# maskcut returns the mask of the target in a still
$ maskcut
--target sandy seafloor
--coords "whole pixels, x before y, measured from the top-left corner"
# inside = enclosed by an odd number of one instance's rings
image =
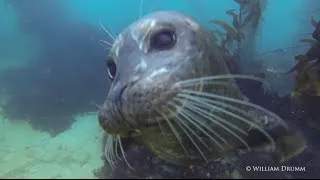
[[[53,138],[50,137],[48,133],[33,130],[27,121],[10,121],[1,115],[1,108],[0,111],[0,178],[86,178],[95,178],[92,171],[100,167],[104,164],[101,158],[101,142],[103,134],[101,129],[99,126],[96,114],[92,113],[86,113],[76,116],[76,121],[72,126],[72,128],[64,132]]]

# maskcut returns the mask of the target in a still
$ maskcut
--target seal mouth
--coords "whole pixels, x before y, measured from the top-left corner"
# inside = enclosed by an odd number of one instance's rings
[[[101,110],[99,114],[99,120],[100,124],[107,133],[114,135],[119,135],[122,137],[134,137],[141,136],[145,134],[144,132],[157,126],[159,129],[161,125],[166,123],[166,118],[170,118],[175,116],[175,110],[168,108],[168,102],[172,101],[174,97],[176,97],[180,90],[178,86],[174,83],[166,83],[166,85],[162,85],[161,87],[153,85],[147,86],[141,82],[140,84],[136,83],[134,87],[132,85],[122,89],[120,92],[122,98],[117,98],[117,101],[115,101],[111,98],[106,100],[104,106]],[[145,89],[143,88],[148,87]]]
[[[150,128],[152,128],[158,126],[158,127],[165,123],[165,121],[161,116],[145,118],[143,122],[136,120],[140,118],[135,118],[135,120],[130,120],[122,113],[120,109],[115,106],[113,106],[113,112],[115,112],[111,114],[109,110],[109,114],[105,107],[99,111],[98,118],[100,126],[109,134],[111,135],[123,137],[136,137],[144,135],[144,131]],[[163,111],[157,113],[164,113]]]

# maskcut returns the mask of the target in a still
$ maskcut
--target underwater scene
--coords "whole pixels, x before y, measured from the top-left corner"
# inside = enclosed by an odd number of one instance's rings
[[[309,178],[320,178],[320,0],[94,0],[0,0],[0,178],[47,179],[69,179],[73,178],[96,179],[245,179],[279,178],[284,179]]]

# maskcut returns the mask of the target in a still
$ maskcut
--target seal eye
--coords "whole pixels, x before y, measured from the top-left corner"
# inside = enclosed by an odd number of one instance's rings
[[[157,50],[163,50],[172,48],[175,44],[176,40],[176,37],[173,31],[171,30],[163,30],[154,34],[151,39],[151,48],[153,48]]]
[[[116,74],[117,70],[117,68],[115,62],[113,58],[109,57],[107,61],[107,67],[108,75],[111,80],[113,80]]]

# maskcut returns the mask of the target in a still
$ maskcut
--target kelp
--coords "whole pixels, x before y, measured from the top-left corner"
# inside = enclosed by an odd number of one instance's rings
[[[314,73],[315,71],[319,71],[320,69],[320,65],[314,66],[314,62],[308,62],[303,69],[299,72],[297,74],[295,78],[295,86],[291,94],[291,96],[299,96],[303,95],[316,96],[320,96],[320,79],[319,75]]]
[[[236,9],[230,9],[232,10],[228,10],[227,9],[226,14],[230,15],[234,17],[234,16],[238,16],[239,15],[235,13]]]
[[[252,28],[256,29],[258,26],[262,18],[262,9],[261,1],[259,0],[250,0],[249,2],[245,1],[241,3],[237,2],[239,3],[241,7],[240,13],[241,17],[240,20],[242,28],[251,22]]]
[[[241,26],[240,22],[239,21],[239,13],[238,15],[235,11],[237,10],[234,9],[226,11],[226,14],[231,16],[232,18],[232,24],[234,28],[238,31],[240,30]]]
[[[318,72],[320,71],[320,63],[316,60],[310,61],[307,56],[302,54],[303,55],[299,55],[295,56],[295,61],[296,59],[297,63],[294,67],[290,69],[288,73],[295,72],[296,72],[295,79],[295,83],[294,88],[291,94],[291,96],[299,96],[303,95],[316,96],[320,96],[320,76]]]
[[[216,20],[212,20],[209,22],[213,22],[211,23],[218,25],[223,28],[226,32],[227,36],[231,38],[230,39],[239,41],[244,38],[244,35],[240,32],[238,31],[227,23],[227,22],[220,20],[214,19]]]
[[[241,58],[249,61],[254,59],[255,42],[256,32],[260,23],[261,16],[263,8],[263,2],[268,0],[235,0],[239,5],[239,9],[228,9],[225,13],[233,18],[231,23],[222,20],[216,19],[210,20],[210,23],[214,24],[216,28],[211,31],[213,36],[214,40],[219,44],[220,48],[229,59],[239,59],[239,63]],[[237,65],[241,66],[240,64]]]
[[[223,41],[223,40],[225,37],[225,33],[221,32],[223,31],[217,30],[211,30],[211,35],[212,33],[213,39],[216,41],[220,41],[218,40],[222,41]]]
[[[232,25],[231,25],[226,22],[222,20],[215,19],[210,21],[212,23],[220,27],[225,31],[224,35],[223,36],[220,32],[216,33],[221,37],[223,37],[221,41],[222,41],[221,45],[225,47],[225,49],[229,49],[230,50],[234,44],[234,42],[238,42],[239,43],[243,38],[244,40],[245,36],[240,30],[241,26],[239,23],[239,16],[236,12],[236,9],[232,9],[225,12],[233,18]]]
[[[296,63],[297,62],[295,66],[294,66],[286,73],[288,74],[294,72],[300,72],[303,67],[308,63],[308,57],[305,55],[299,55],[295,56]]]
[[[320,96],[320,77],[318,73],[316,73],[320,71],[320,65],[318,61],[317,63],[317,60],[306,62],[303,68],[301,68],[300,72],[299,70],[296,77],[295,78],[295,87],[292,93],[292,95],[296,96],[304,94],[306,95],[313,96]]]
[[[233,27],[226,22],[221,20],[215,19],[213,20],[210,21],[210,22],[222,28],[223,31],[221,31],[217,29],[212,31],[215,40],[219,40],[221,42],[220,45],[225,52],[223,52],[231,55],[236,41],[237,42],[239,43],[244,37],[244,35],[238,31]]]
[[[293,90],[291,94],[291,96],[299,96],[303,95],[316,96],[320,96],[320,74],[317,72],[320,72],[320,64],[318,55],[311,55],[317,58],[314,60],[313,58],[309,59],[307,55],[303,54],[302,55],[298,55],[294,58],[297,62],[297,64],[289,70],[289,73],[294,72],[296,72],[295,81],[295,85]],[[300,39],[300,42],[309,44],[313,49],[319,43],[317,40],[310,38],[302,38],[304,39]],[[311,15],[311,19],[310,22],[312,26],[316,28],[317,26],[317,22]],[[315,52],[318,51],[316,48]]]

